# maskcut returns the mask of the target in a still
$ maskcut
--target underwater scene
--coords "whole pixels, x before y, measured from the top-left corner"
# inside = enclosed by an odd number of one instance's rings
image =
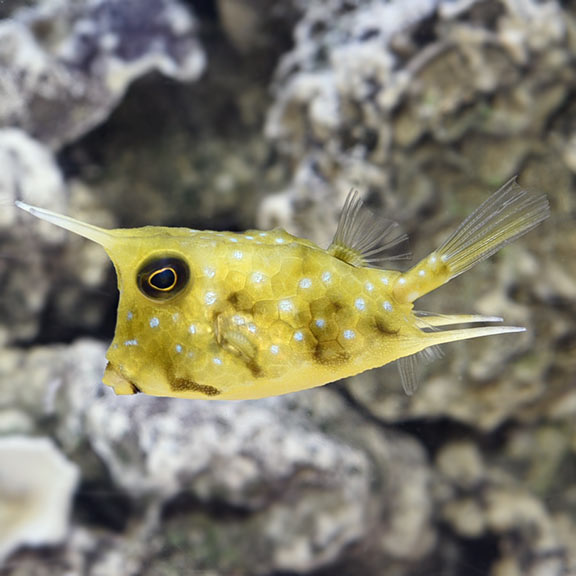
[[[557,0],[0,0],[0,576],[576,576],[576,3]]]

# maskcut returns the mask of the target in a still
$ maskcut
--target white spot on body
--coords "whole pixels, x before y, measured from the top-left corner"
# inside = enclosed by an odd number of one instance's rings
[[[160,323],[159,319],[156,317],[152,317],[149,322],[150,327],[153,328],[158,327]]]
[[[298,331],[294,333],[294,336],[293,336],[296,341],[302,341],[303,339],[303,333],[299,331]]]
[[[179,318],[179,313],[175,312],[177,313],[173,313],[172,317],[172,321],[175,323],[178,322]]]
[[[182,345],[178,344],[175,347],[177,353],[181,353],[183,348],[182,349]]]
[[[279,353],[279,347],[276,345],[272,345],[270,348],[270,352],[275,355]]]
[[[371,282],[367,282],[365,285],[365,287],[368,292],[372,292],[374,288],[374,286]]]
[[[133,313],[132,311],[128,311],[127,316],[127,320],[129,321],[133,319]]]
[[[257,332],[257,328],[255,324],[254,323],[250,323],[249,325],[248,323],[248,329],[251,333],[255,333]]]
[[[234,324],[238,326],[241,326],[245,324],[245,319],[242,317],[238,315],[234,315],[232,319]]]
[[[381,281],[384,285],[388,285],[389,284],[389,280],[388,277],[384,276],[381,277]]]
[[[217,296],[215,292],[213,291],[209,291],[207,292],[206,292],[204,300],[207,305],[212,305],[216,302]]]
[[[321,278],[324,283],[329,283],[331,280],[332,276],[331,272],[327,271],[325,271],[325,273],[324,271]]]
[[[279,307],[281,311],[288,312],[293,310],[293,304],[291,300],[281,300],[279,303]]]
[[[389,312],[393,310],[392,304],[388,301],[385,301],[383,304],[384,311],[385,310]]]
[[[276,238],[275,241],[277,244],[281,244],[285,242],[286,241],[282,238]]]
[[[312,280],[309,278],[304,278],[300,280],[299,285],[301,288],[306,289],[311,287],[312,285]]]
[[[127,340],[124,342],[124,346],[138,346],[138,341],[135,339],[130,339],[132,340]]]
[[[323,328],[325,325],[325,320],[323,319],[317,319],[315,322],[316,326],[320,328]]]
[[[400,285],[404,285],[406,283],[406,279],[404,277],[400,277],[402,278],[399,278],[398,282]]]
[[[251,274],[251,281],[254,283],[260,283],[263,281],[264,277],[263,273],[258,271]]]
[[[204,271],[204,273],[208,278],[212,278],[215,276],[215,272],[214,268],[210,267],[205,267],[203,271]]]
[[[222,360],[220,358],[216,357],[213,358],[213,363],[216,365],[222,365]]]
[[[426,275],[426,271],[424,270],[420,270],[418,273],[418,274],[420,277],[424,277]]]
[[[229,241],[235,243],[239,242],[238,241],[238,239],[233,237],[229,238]]]
[[[429,259],[430,263],[435,264],[437,261],[437,259],[435,255],[431,255]]]
[[[268,235],[268,233],[266,232],[260,232],[259,235],[261,237],[267,237]]]
[[[243,258],[243,252],[239,250],[235,250],[233,253],[233,258],[239,260]]]
[[[365,307],[365,303],[364,299],[360,298],[357,298],[355,302],[355,305],[356,309],[360,311],[364,311],[366,306]]]
[[[196,328],[195,324],[191,324],[188,329],[189,333],[192,334],[196,334]]]
[[[245,238],[249,240],[253,240],[255,238],[251,235],[245,235]]]
[[[343,333],[344,338],[349,340],[355,338],[355,332],[352,330],[348,329],[349,330],[345,330]]]

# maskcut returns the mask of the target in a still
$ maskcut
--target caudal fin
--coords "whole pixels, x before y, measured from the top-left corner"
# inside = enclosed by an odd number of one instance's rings
[[[530,231],[549,216],[549,203],[546,195],[528,191],[519,186],[514,178],[509,181],[476,209],[437,250],[401,276],[395,288],[395,295],[400,301],[411,302],[432,291],[486,259],[511,242]]]
[[[509,181],[477,208],[435,252],[448,267],[451,279],[461,274],[480,262],[486,259],[505,246],[534,228],[549,216],[549,203],[547,197],[543,194],[529,192],[518,185],[515,178]]]

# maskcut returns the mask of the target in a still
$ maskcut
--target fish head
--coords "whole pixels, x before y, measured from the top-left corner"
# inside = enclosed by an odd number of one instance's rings
[[[104,377],[104,383],[114,388],[118,394],[133,394],[140,391],[155,395],[173,395],[174,382],[180,366],[185,362],[191,362],[195,352],[190,345],[191,331],[198,335],[210,333],[210,328],[201,325],[205,306],[190,293],[195,279],[195,261],[199,258],[201,249],[195,245],[194,236],[197,232],[190,229],[149,226],[140,228],[107,230],[49,211],[18,202],[19,207],[38,217],[99,244],[105,249],[115,267],[120,296],[114,337],[107,353],[108,364]],[[201,320],[191,325],[190,318]],[[202,346],[202,341],[197,341],[196,347]]]

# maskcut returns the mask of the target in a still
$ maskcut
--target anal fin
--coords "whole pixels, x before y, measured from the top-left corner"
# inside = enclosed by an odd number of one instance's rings
[[[406,394],[410,396],[416,392],[420,384],[419,364],[422,360],[431,361],[436,359],[442,356],[442,352],[440,348],[436,346],[432,346],[412,355],[403,357],[397,360],[397,364],[402,385]]]
[[[475,315],[458,315],[454,316],[434,315],[424,316],[427,326],[433,331],[422,332],[428,344],[425,348],[415,354],[403,357],[397,360],[402,386],[407,395],[412,395],[419,387],[418,360],[423,357],[428,360],[432,359],[442,354],[439,345],[451,342],[481,337],[510,333],[524,332],[526,328],[507,326],[491,326],[459,329],[453,330],[434,330],[439,327],[461,323],[488,322],[503,321],[498,317],[494,317]]]

